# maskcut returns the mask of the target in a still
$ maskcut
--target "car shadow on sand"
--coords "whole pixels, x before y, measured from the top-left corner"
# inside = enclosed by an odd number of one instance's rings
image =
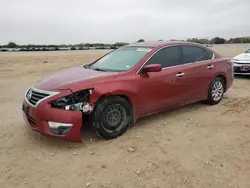
[[[41,143],[45,147],[47,147],[65,149],[72,147],[75,149],[77,148],[81,148],[91,144],[98,144],[106,141],[97,136],[94,130],[87,121],[84,121],[83,124],[81,131],[82,139],[82,143],[77,143],[73,142],[65,141],[58,139],[40,135],[33,139],[35,141],[39,141],[39,146]],[[152,115],[145,117],[139,119],[128,131],[133,131],[133,128],[137,128],[136,129],[135,133],[146,128],[152,127],[151,125],[159,121],[159,120],[166,119],[171,116],[174,115],[180,115],[183,113],[190,112],[207,108],[212,107],[209,105],[205,104],[201,102],[197,102],[186,106],[171,110],[163,112],[158,114]],[[126,133],[121,136],[126,136]]]
[[[142,118],[137,121],[136,124],[141,125],[143,125],[140,127],[144,127],[151,126],[149,125],[155,123],[161,119],[168,119],[168,117],[170,117],[174,115],[180,115],[184,113],[189,112],[195,111],[204,108],[212,106],[201,102],[197,102],[197,103],[190,104],[185,106],[170,110],[162,112],[158,114],[152,115],[145,117]],[[135,126],[136,128],[136,125]]]
[[[234,75],[235,79],[239,79],[250,80],[250,75]]]

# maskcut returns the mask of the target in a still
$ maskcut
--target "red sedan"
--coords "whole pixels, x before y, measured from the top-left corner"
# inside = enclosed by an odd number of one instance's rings
[[[125,46],[111,52],[91,63],[82,67],[76,67],[60,71],[46,77],[27,90],[23,104],[23,109],[24,119],[30,128],[42,134],[72,141],[81,141],[81,136],[80,132],[84,118],[89,118],[92,126],[100,137],[107,139],[112,139],[121,135],[133,124],[141,117],[158,113],[167,110],[179,107],[199,101],[207,101],[210,105],[218,104],[221,100],[224,94],[232,84],[233,80],[233,69],[231,60],[223,57],[204,46],[192,43],[180,42],[162,42],[146,42],[133,44]]]

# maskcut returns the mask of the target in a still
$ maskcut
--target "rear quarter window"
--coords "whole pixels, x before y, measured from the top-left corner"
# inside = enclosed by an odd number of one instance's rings
[[[207,55],[207,59],[212,59],[213,57],[213,52],[212,52],[209,50],[205,50]]]

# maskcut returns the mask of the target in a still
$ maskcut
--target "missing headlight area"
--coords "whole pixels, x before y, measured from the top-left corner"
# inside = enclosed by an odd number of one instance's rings
[[[79,103],[78,103],[70,105],[65,106],[65,109],[68,110],[77,111],[81,111],[87,114],[90,113],[91,113],[92,109],[91,105],[89,103],[85,102],[81,102]]]
[[[76,92],[71,95],[66,96],[56,100],[51,103],[51,106],[55,108],[59,108],[67,110],[76,111],[81,111],[86,114],[87,114],[91,113],[93,109],[92,107],[89,103],[90,94],[92,93],[93,89],[89,89],[85,90]]]

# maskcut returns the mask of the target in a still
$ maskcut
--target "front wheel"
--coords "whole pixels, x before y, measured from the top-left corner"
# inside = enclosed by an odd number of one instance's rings
[[[208,93],[208,98],[207,102],[212,105],[218,104],[222,99],[225,91],[224,90],[225,86],[225,82],[224,81],[221,77],[218,77],[214,79],[210,85]]]
[[[131,123],[133,118],[131,117],[133,116],[132,109],[131,105],[124,99],[120,97],[116,96],[110,96],[112,97],[107,97],[98,102],[97,105],[94,110],[92,118],[92,123],[94,127],[96,130],[97,135],[105,139],[112,139],[117,138],[117,137],[122,135],[127,129]]]

